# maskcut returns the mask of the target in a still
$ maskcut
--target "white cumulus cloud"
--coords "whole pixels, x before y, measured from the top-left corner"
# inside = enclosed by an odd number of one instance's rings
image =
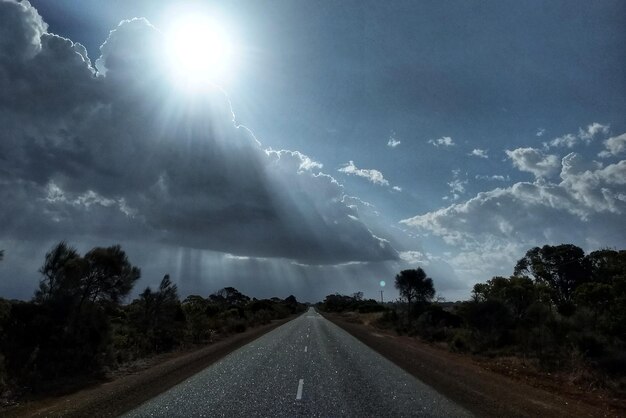
[[[578,136],[582,139],[587,142],[591,141],[593,138],[600,134],[608,134],[611,126],[595,122],[584,128],[579,128],[579,134]]]
[[[583,128],[579,128],[578,134],[569,133],[556,138],[544,144],[544,148],[556,148],[560,147],[571,148],[581,143],[589,145],[595,138],[601,134],[608,134],[609,132],[610,126],[594,122]]]
[[[538,149],[529,147],[525,148],[519,148],[512,150],[505,150],[506,154],[512,161],[514,166],[521,171],[530,172],[537,178],[549,176],[554,173],[559,169],[560,165],[559,159],[556,155],[546,154]]]
[[[465,193],[465,187],[468,183],[468,179],[461,179],[461,169],[452,170],[453,177],[451,181],[447,183],[450,190],[450,196],[444,196],[442,200],[447,200],[451,199],[454,200],[458,200],[461,196],[461,195]]]
[[[468,155],[487,159],[488,157],[487,151],[482,149],[473,149]]]
[[[393,138],[390,138],[387,143],[387,146],[394,148],[400,145],[401,143],[402,142]]]
[[[508,175],[507,176],[499,175],[477,175],[476,174],[475,179],[479,180],[498,181],[509,181],[510,179]]]
[[[599,154],[599,156],[604,158],[612,156],[616,156],[625,152],[626,152],[626,132],[618,136],[612,137],[604,141],[605,150],[601,151]]]
[[[353,175],[364,178],[376,185],[389,186],[389,182],[384,178],[383,174],[379,170],[373,169],[361,169],[355,166],[354,161],[350,161],[337,171],[350,175]]]
[[[450,147],[455,145],[455,144],[452,138],[448,136],[444,136],[437,139],[432,139],[428,140],[428,144],[429,143],[436,147]]]
[[[467,201],[458,203],[430,212],[402,220],[401,223],[415,228],[422,233],[428,233],[441,238],[443,242],[455,249],[457,254],[450,260],[453,267],[463,270],[495,271],[505,264],[509,270],[513,268],[511,262],[520,257],[529,247],[541,244],[570,242],[593,249],[609,246],[623,247],[626,243],[625,235],[615,232],[623,230],[623,218],[626,212],[626,159],[602,168],[576,153],[570,153],[562,159],[559,183],[539,178],[533,182],[520,182],[505,188],[497,188],[479,193]]]
[[[395,132],[392,132],[388,140],[387,145],[388,146],[392,148],[394,148],[400,145],[401,143],[401,141],[396,139],[395,134]]]

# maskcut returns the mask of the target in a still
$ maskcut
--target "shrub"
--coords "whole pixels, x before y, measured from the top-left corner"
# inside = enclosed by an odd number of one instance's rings
[[[511,343],[511,338],[510,331],[513,319],[509,310],[504,303],[498,300],[491,300],[489,299],[483,302],[468,302],[464,303],[459,311],[460,315],[464,318],[468,326],[475,331],[475,337],[483,349],[498,348]]]
[[[224,331],[228,334],[240,333],[246,331],[247,327],[246,323],[244,320],[232,318],[228,318],[225,322],[224,329]]]
[[[371,299],[369,300],[361,301],[358,305],[357,310],[361,313],[369,313],[385,311],[386,309],[384,306],[375,301]]]
[[[449,342],[449,347],[451,351],[464,353],[467,352],[472,351],[472,336],[470,331],[466,329],[456,329],[452,331],[452,333]]]

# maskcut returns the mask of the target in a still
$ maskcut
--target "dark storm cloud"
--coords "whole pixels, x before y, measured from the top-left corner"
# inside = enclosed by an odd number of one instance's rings
[[[0,211],[10,222],[2,224],[0,235],[3,239],[67,239],[87,235],[100,237],[162,242],[241,255],[288,258],[307,263],[330,263],[397,259],[397,253],[386,240],[376,237],[358,217],[358,213],[343,202],[343,188],[333,178],[318,171],[322,167],[300,152],[265,150],[247,128],[236,125],[227,97],[217,88],[189,98],[178,92],[162,58],[163,35],[143,18],[120,23],[101,47],[101,55],[93,66],[82,45],[46,32],[46,25],[29,3],[4,0],[0,2],[0,154]]]

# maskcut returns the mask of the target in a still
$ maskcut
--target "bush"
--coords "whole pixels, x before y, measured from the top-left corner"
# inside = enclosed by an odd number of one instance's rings
[[[499,348],[511,343],[511,331],[513,320],[511,313],[504,303],[498,300],[487,300],[483,302],[467,302],[463,304],[459,312],[466,322],[469,327],[473,330],[478,343],[485,350],[493,348]]]
[[[446,340],[451,328],[458,328],[461,324],[462,320],[459,316],[444,310],[438,305],[431,304],[418,318],[415,327],[417,334],[430,341],[441,341]]]
[[[382,313],[381,317],[374,321],[374,325],[380,328],[386,329],[391,327],[398,322],[399,318],[397,312],[393,309],[387,309]]]
[[[262,309],[255,312],[251,314],[251,317],[249,321],[251,325],[261,325],[265,324],[270,323],[274,315],[273,316],[274,311],[266,309]]]
[[[472,351],[472,336],[470,331],[466,329],[456,329],[452,331],[451,336],[449,342],[449,347],[451,351],[464,353]]]
[[[18,302],[13,305],[5,332],[5,339],[2,350],[6,358],[6,365],[8,374],[15,377],[20,383],[36,389],[46,386],[49,381],[71,376],[100,374],[109,357],[110,329],[108,318],[96,304],[84,304],[81,316],[72,316],[73,320],[68,322],[67,310],[57,306],[40,305],[29,302]]]
[[[375,301],[370,299],[371,300],[362,301],[357,305],[357,309],[359,313],[369,313],[385,311],[386,309],[384,306]]]
[[[232,318],[228,318],[225,322],[223,329],[224,329],[225,333],[229,334],[240,333],[246,331],[247,327],[246,323],[244,320]]]
[[[599,369],[613,377],[622,377],[626,376],[626,351],[622,346],[622,349],[616,349],[607,351],[600,356],[593,360],[593,363],[598,366]]]

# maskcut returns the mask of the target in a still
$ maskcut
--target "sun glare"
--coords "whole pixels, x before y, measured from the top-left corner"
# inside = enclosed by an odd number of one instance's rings
[[[178,20],[167,32],[167,51],[169,63],[173,75],[177,81],[189,86],[196,87],[205,83],[218,83],[226,78],[232,70],[233,52],[232,45],[224,30],[215,22],[207,18],[190,16]]]

